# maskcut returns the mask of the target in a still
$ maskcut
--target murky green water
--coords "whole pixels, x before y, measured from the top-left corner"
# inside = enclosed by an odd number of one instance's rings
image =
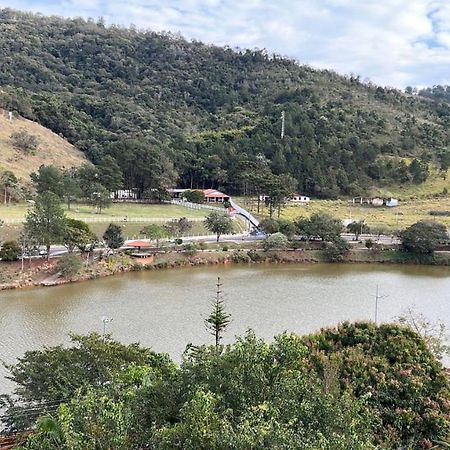
[[[124,342],[139,341],[157,351],[167,352],[177,360],[188,342],[199,344],[213,341],[203,326],[203,317],[209,312],[209,303],[214,294],[217,275],[221,277],[227,308],[234,318],[225,337],[225,343],[252,327],[259,336],[269,339],[285,330],[305,333],[346,320],[373,320],[375,312],[375,294],[377,283],[382,297],[379,301],[378,317],[380,321],[391,321],[411,306],[431,319],[442,319],[450,330],[450,269],[446,267],[318,264],[314,265],[289,265],[219,266],[126,274],[122,276],[51,288],[0,292],[0,357],[9,363],[27,350],[65,342],[69,332],[82,333],[102,330],[101,316],[108,316],[114,319],[106,328],[116,338]],[[4,379],[5,371],[0,368],[0,393],[9,390],[11,385]]]

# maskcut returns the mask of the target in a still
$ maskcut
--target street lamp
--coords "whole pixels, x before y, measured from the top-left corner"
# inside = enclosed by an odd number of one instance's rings
[[[107,323],[111,323],[113,320],[113,318],[104,316],[103,315],[100,319],[103,323],[103,338],[105,337],[106,333],[106,325]]]
[[[386,296],[384,295],[379,295],[379,286],[377,283],[376,287],[375,304],[375,325],[377,325],[378,315],[378,300],[386,298]]]

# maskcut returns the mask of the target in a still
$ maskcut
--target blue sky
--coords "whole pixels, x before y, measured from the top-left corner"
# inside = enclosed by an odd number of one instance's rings
[[[340,73],[354,73],[377,84],[402,88],[408,85],[421,87],[436,84],[450,84],[450,0],[108,0],[55,0],[51,1],[35,0],[0,0],[0,6],[70,17],[80,16],[97,18],[102,16],[107,24],[134,25],[140,29],[179,32],[188,39],[197,39],[205,42],[244,48],[265,48],[269,51],[288,56],[315,67],[333,69]]]

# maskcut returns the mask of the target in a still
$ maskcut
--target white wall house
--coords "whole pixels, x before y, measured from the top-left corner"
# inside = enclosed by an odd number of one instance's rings
[[[290,203],[300,204],[304,204],[310,202],[310,198],[306,196],[298,194],[293,194],[289,200]]]

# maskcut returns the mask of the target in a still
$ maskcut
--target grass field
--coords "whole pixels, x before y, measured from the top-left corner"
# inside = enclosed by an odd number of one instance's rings
[[[344,200],[311,200],[310,204],[304,205],[286,206],[281,213],[281,218],[291,219],[295,219],[302,216],[307,217],[317,212],[325,212],[343,220],[348,219],[357,220],[365,220],[368,225],[373,227],[378,226],[387,228],[391,230],[403,229],[420,220],[435,220],[444,224],[450,228],[450,217],[432,216],[428,213],[431,211],[450,211],[450,196],[444,198],[424,199],[401,201],[399,206],[394,208],[380,207],[374,207],[366,205],[354,204]],[[256,203],[239,199],[242,206],[247,208],[254,212],[256,211]],[[263,208],[260,211],[260,217],[267,217],[269,213],[268,208]]]
[[[206,216],[209,210],[197,210],[186,208],[181,206],[166,204],[160,205],[121,203],[114,203],[108,208],[103,210],[101,214],[96,213],[92,206],[84,204],[72,204],[70,212],[65,204],[63,207],[68,217],[80,219],[89,217],[96,218],[116,217],[120,219],[127,217],[164,218],[177,218],[181,217],[194,218],[200,218]],[[19,219],[25,217],[29,206],[26,202],[9,206],[0,205],[0,219]]]
[[[122,203],[114,203],[100,214],[96,213],[91,206],[84,204],[73,204],[69,212],[64,204],[64,209],[68,217],[83,219],[106,220],[102,223],[88,222],[90,228],[97,236],[101,236],[110,222],[116,220],[122,227],[124,236],[128,239],[141,238],[140,231],[146,224],[152,223],[152,218],[157,219],[168,219],[186,217],[189,219],[202,219],[210,212],[205,209],[201,210],[197,210],[175,205],[157,205]],[[28,209],[28,204],[15,204],[10,206],[0,205],[0,219],[21,219],[25,217]],[[19,236],[22,226],[21,224],[5,224],[0,230],[0,241],[15,239]],[[190,235],[200,235],[209,234],[202,223],[197,221],[193,225]],[[245,231],[245,227],[238,219],[234,223],[235,232]],[[144,222],[124,222],[124,218],[142,218],[149,219]],[[155,220],[156,223],[162,223]]]

